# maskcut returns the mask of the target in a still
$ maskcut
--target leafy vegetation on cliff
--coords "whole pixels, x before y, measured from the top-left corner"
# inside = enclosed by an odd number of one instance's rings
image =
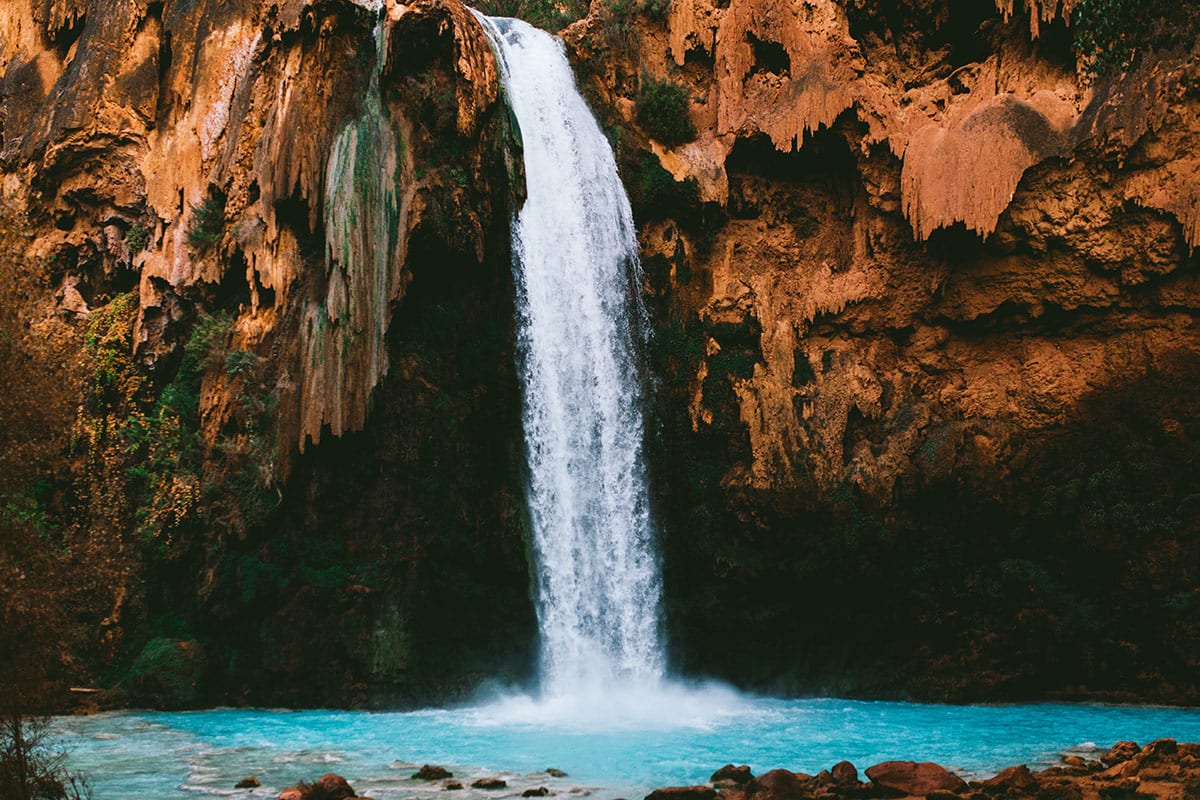
[[[644,131],[652,138],[669,147],[675,147],[695,139],[697,132],[689,112],[689,96],[686,87],[667,80],[662,81],[644,73],[635,100],[635,118]]]
[[[489,16],[518,18],[526,21],[535,26],[552,32],[556,32],[586,15],[588,10],[588,0],[568,0],[564,3],[553,0],[484,0],[473,5],[480,11]]]
[[[191,206],[191,221],[187,230],[187,239],[189,246],[194,253],[203,253],[219,241],[224,232],[224,221],[225,199],[222,195],[213,193],[208,195],[201,203]]]
[[[1200,31],[1200,3],[1192,0],[1080,0],[1071,8],[1071,20],[1076,51],[1084,60],[1084,71],[1094,79],[1135,67],[1146,54],[1193,46]]]

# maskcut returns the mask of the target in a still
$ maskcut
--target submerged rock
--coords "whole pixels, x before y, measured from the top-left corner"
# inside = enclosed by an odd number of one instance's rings
[[[413,779],[432,781],[436,780],[440,780],[453,777],[451,772],[440,766],[425,764],[417,772],[412,775]]]
[[[567,777],[568,773],[560,769],[555,768],[551,767],[546,769],[545,771],[549,776],[558,778]]]
[[[522,797],[544,797],[550,795],[551,793],[545,786],[541,787],[528,789],[522,792]]]
[[[505,780],[493,777],[488,777],[477,780],[471,783],[472,788],[487,790],[494,790],[506,788],[507,784]]]
[[[301,782],[280,792],[277,800],[344,800],[357,797],[353,789],[345,778],[333,773],[327,773],[312,784]],[[255,787],[259,783],[255,780]]]

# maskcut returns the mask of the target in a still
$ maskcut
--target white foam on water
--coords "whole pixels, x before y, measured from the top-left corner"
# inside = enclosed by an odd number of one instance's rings
[[[570,693],[544,695],[508,694],[464,711],[471,724],[483,726],[521,726],[581,732],[709,730],[722,723],[752,713],[752,702],[732,688],[716,683],[690,685],[663,680],[643,683],[628,683],[618,686],[603,682],[578,686]]]

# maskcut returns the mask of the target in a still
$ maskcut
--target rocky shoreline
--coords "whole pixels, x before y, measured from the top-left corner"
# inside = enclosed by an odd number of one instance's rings
[[[1200,797],[1200,744],[1179,744],[1173,739],[1158,739],[1141,748],[1135,742],[1120,742],[1097,760],[1067,755],[1059,765],[1035,772],[1024,765],[1010,766],[987,780],[967,781],[938,764],[891,760],[865,769],[862,781],[855,766],[846,760],[814,776],[776,768],[755,778],[747,766],[726,765],[713,774],[708,785],[669,787],[652,792],[644,800],[848,800],[852,798],[924,798],[928,800],[1196,800]]]
[[[843,761],[813,776],[777,768],[755,777],[749,766],[728,764],[715,771],[707,784],[666,787],[651,792],[642,800],[914,800],[921,797],[925,800],[1200,800],[1200,744],[1158,738],[1141,748],[1135,742],[1119,742],[1096,760],[1067,754],[1057,766],[1032,771],[1027,765],[1013,765],[984,780],[966,780],[940,765],[931,762],[889,761],[866,768],[862,774],[850,761]],[[328,773],[313,783],[301,783],[283,790],[277,800],[347,800],[358,797],[343,777]],[[545,797],[557,793],[544,787],[522,791],[508,787],[504,780],[476,781],[470,786],[494,797]],[[444,768],[426,765],[412,778],[433,781],[453,776]],[[444,781],[432,791],[463,790],[462,782]],[[256,779],[247,778],[237,788],[257,788]],[[576,787],[569,794],[594,794]],[[565,773],[551,769],[548,774],[565,777]]]

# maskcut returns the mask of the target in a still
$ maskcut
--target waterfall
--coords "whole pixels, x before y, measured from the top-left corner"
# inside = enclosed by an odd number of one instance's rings
[[[519,368],[523,383],[523,419],[529,471],[528,499],[535,559],[543,693],[554,697],[608,686],[653,685],[664,675],[663,652],[659,638],[660,580],[651,526],[642,458],[643,419],[637,352],[645,322],[638,292],[641,277],[633,219],[609,143],[580,94],[560,40],[521,21],[479,16],[496,52],[504,91],[519,125],[524,147],[527,198],[513,225]]]

